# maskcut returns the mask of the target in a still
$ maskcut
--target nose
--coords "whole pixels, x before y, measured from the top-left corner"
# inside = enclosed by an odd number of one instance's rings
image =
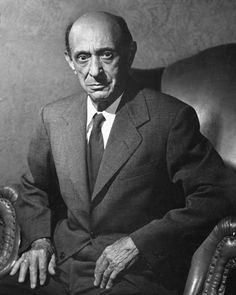
[[[92,77],[96,77],[100,74],[102,70],[102,66],[100,62],[98,57],[94,57],[94,55],[91,59],[89,71],[89,73]]]

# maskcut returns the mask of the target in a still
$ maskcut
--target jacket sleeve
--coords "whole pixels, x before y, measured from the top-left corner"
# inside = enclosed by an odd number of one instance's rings
[[[177,188],[181,188],[185,199],[185,207],[171,210],[160,219],[156,219],[137,230],[130,235],[136,245],[142,253],[157,255],[174,251],[188,240],[200,238],[200,233],[204,233],[203,236],[207,234],[218,221],[223,217],[232,213],[232,207],[230,202],[236,195],[236,182],[235,178],[229,169],[225,165],[220,157],[205,137],[199,132],[199,124],[197,116],[194,110],[190,106],[186,106],[179,111],[172,124],[169,132],[166,149],[166,164],[170,180]]]
[[[17,215],[22,231],[23,242],[22,249],[24,250],[36,239],[44,237],[51,237],[51,212],[49,208],[49,200],[50,188],[52,181],[52,162],[49,139],[44,123],[43,116],[43,112],[42,112],[35,132],[30,143],[28,155],[28,173],[22,176],[22,187],[21,192],[16,204],[16,209]]]

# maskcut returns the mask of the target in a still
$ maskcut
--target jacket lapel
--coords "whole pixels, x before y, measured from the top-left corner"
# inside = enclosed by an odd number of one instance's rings
[[[87,210],[89,209],[89,200],[90,200],[88,188],[87,177],[86,147],[86,119],[87,115],[86,104],[86,95],[82,95],[81,98],[77,97],[67,110],[63,114],[63,118],[66,122],[66,126],[64,132],[64,143],[66,144],[67,156],[66,155],[67,160],[68,170],[75,190],[76,198],[83,200],[82,204],[86,204]]]
[[[110,134],[100,167],[94,189],[92,196],[92,201],[97,197],[100,192],[104,187],[115,175],[119,171],[132,155],[138,147],[142,141],[142,138],[137,128],[142,125],[149,120],[149,116],[146,104],[145,98],[142,94],[142,92],[137,94],[137,89],[131,88],[126,91],[122,97],[121,106],[118,111]]]

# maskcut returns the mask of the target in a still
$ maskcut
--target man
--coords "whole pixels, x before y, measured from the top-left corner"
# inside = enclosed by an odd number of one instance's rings
[[[191,256],[197,245],[219,219],[230,213],[230,197],[234,193],[229,184],[230,176],[221,159],[209,143],[199,132],[199,125],[194,109],[172,97],[138,86],[129,76],[129,71],[136,52],[136,45],[123,19],[117,16],[102,12],[95,12],[85,14],[68,27],[66,38],[67,49],[65,56],[69,65],[77,76],[85,94],[80,96],[76,94],[48,105],[42,110],[37,130],[31,142],[28,159],[30,172],[22,178],[23,188],[21,197],[17,204],[17,210],[24,240],[22,254],[11,270],[12,278],[2,282],[1,292],[16,288],[16,277],[22,284],[20,294],[30,294],[29,282],[33,294],[155,294],[159,295],[176,294],[172,289],[180,271],[180,265]]]

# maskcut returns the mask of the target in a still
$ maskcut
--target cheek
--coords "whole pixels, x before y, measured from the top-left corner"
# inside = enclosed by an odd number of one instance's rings
[[[89,71],[89,67],[85,65],[83,66],[80,65],[79,67],[78,64],[74,63],[74,66],[77,73],[79,75],[82,77],[86,77]]]
[[[114,83],[115,83],[119,75],[119,71],[118,67],[112,67],[108,69],[104,69],[104,71],[108,79],[112,81]]]
[[[87,74],[86,69],[77,68],[76,70],[79,81],[81,82],[85,81]]]
[[[80,84],[83,89],[86,90],[86,81],[85,83],[86,78],[83,74],[79,73],[77,73],[77,77]]]
[[[86,67],[78,67],[77,65],[76,69],[77,73],[81,75],[86,75],[87,70],[88,71]]]

